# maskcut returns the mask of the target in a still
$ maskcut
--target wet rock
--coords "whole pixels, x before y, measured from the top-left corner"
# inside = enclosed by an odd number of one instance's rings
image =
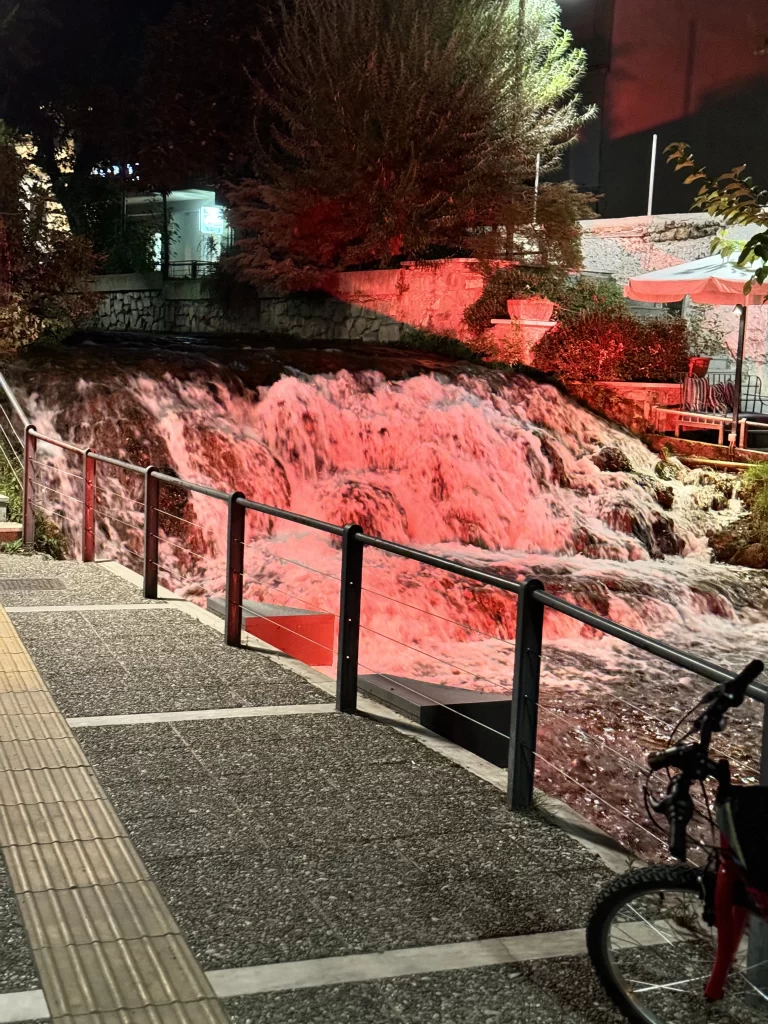
[[[681,538],[677,535],[674,522],[667,517],[659,516],[652,524],[652,531],[653,541],[648,545],[652,557],[657,558],[662,556],[683,554],[684,544]]]
[[[728,563],[741,550],[753,543],[756,539],[753,534],[751,525],[748,520],[743,519],[721,530],[713,531],[708,534],[709,543],[717,561]]]
[[[607,446],[591,456],[591,461],[601,470],[605,472],[632,472],[632,466],[627,456],[618,447],[612,446]]]
[[[730,564],[757,569],[763,569],[768,568],[768,545],[760,543],[754,543],[742,548],[733,555],[730,560]]]
[[[667,510],[672,509],[674,502],[674,490],[670,487],[657,487],[653,490],[658,503],[661,507]]]
[[[677,458],[668,458],[666,459],[660,459],[656,464],[654,468],[655,475],[664,480],[680,480],[686,475],[687,470]]]
[[[721,493],[715,493],[711,500],[710,507],[713,511],[723,511],[728,507],[729,499]]]

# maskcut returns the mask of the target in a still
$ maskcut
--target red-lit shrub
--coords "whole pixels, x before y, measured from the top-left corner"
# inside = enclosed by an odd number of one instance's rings
[[[655,381],[673,381],[686,370],[688,358],[688,329],[684,320],[670,317],[642,320],[625,313],[598,309],[561,322],[544,336],[534,350],[534,366],[563,380],[582,381],[609,380],[650,382]]]

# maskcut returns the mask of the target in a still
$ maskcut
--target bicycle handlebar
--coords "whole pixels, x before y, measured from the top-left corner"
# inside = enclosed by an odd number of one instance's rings
[[[716,777],[723,786],[729,778],[727,760],[714,764],[709,759],[709,745],[712,734],[721,730],[727,711],[743,703],[748,686],[760,675],[764,668],[762,661],[753,660],[732,681],[722,684],[706,694],[701,703],[707,705],[693,727],[699,731],[700,737],[697,742],[679,743],[662,751],[648,754],[648,763],[652,771],[668,768],[677,768],[678,774],[671,778],[666,795],[662,800],[652,805],[654,810],[664,814],[669,822],[669,847],[672,857],[685,862],[687,842],[687,826],[693,814],[693,804],[689,790],[693,781]]]

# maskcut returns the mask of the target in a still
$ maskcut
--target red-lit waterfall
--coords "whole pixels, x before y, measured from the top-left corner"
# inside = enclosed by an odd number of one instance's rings
[[[549,385],[471,368],[421,366],[403,372],[343,368],[343,357],[323,372],[282,355],[279,372],[259,378],[211,363],[169,373],[160,361],[139,360],[132,366],[105,363],[24,374],[28,408],[37,427],[111,455],[172,470],[180,476],[332,522],[358,522],[367,532],[443,553],[516,579],[535,572],[554,591],[624,623],[733,667],[766,652],[768,589],[761,573],[711,564],[705,531],[737,517],[737,501],[715,513],[710,510],[719,482],[701,471],[682,471],[679,479],[660,480],[655,456],[639,441],[590,413]],[[549,613],[541,723],[545,756],[570,776],[590,780],[605,772],[617,781],[610,798],[619,806],[636,806],[636,777],[629,767],[687,706],[701,683],[563,617]],[[514,653],[515,598],[370,549],[366,554],[361,669],[486,690],[509,691]],[[247,597],[271,603],[337,612],[340,550],[330,537],[249,512],[246,555]],[[211,499],[178,495],[168,490],[162,500],[161,582],[198,600],[223,591],[225,507]],[[138,569],[140,509],[138,483],[99,466],[97,558],[113,557]],[[43,447],[50,509],[77,518],[78,503],[57,492],[71,492],[74,461]],[[597,467],[590,457],[606,445],[621,448],[634,472],[608,472]],[[583,806],[592,801],[578,785],[542,762],[547,782]],[[748,715],[732,735],[747,764],[755,745]],[[606,749],[618,744],[625,760],[606,769]]]

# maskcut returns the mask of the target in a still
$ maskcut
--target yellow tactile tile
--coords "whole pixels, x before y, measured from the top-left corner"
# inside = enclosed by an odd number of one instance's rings
[[[181,937],[177,934],[111,943],[101,943],[40,949],[35,954],[42,985],[52,1016],[98,1013],[207,998],[213,994],[209,984]]]
[[[30,666],[32,663],[30,658],[15,630],[11,633],[4,632],[0,637],[0,657],[4,662],[7,655],[11,655],[22,656]]]
[[[193,1002],[173,1003],[158,1006],[79,1016],[61,1016],[57,1018],[57,1024],[226,1024],[228,1019],[217,1000],[207,999]]]
[[[125,838],[84,842],[52,843],[30,846],[11,846],[5,848],[6,861],[15,893],[70,888],[76,886],[103,885],[148,880],[148,873],[132,846]]]
[[[21,894],[17,899],[29,931],[30,946],[34,949],[49,947],[137,939],[147,936],[160,936],[179,933],[178,926],[164,904],[153,882],[132,883]]]
[[[4,611],[0,606],[0,842],[54,1024],[226,1024],[227,1017],[136,852],[64,717],[60,714]]]
[[[103,791],[90,767],[79,766],[67,768],[11,771],[0,775],[0,806],[12,806],[20,804],[50,804],[83,800],[104,799]]]
[[[7,715],[0,708],[0,719],[2,719],[2,741],[9,741],[56,739],[54,740],[71,738],[71,731],[64,717],[57,712],[44,714],[33,712],[23,714]],[[29,693],[22,694],[5,694],[6,697],[33,696]]]
[[[38,690],[26,692],[0,692],[0,717],[30,716],[54,714],[60,714],[55,703],[47,690]]]
[[[0,692],[45,691],[45,687],[37,672],[28,668],[20,669],[13,667],[6,667],[4,671],[0,672]],[[5,657],[0,655],[4,662]]]
[[[74,737],[65,737],[29,740],[10,740],[0,741],[0,771],[10,772],[20,770],[87,766],[88,762],[80,746]]]
[[[125,828],[115,814],[106,799],[44,805],[38,804],[23,806],[0,807],[0,843],[4,846],[19,846],[57,842],[62,843],[95,839],[107,839],[126,836]]]

